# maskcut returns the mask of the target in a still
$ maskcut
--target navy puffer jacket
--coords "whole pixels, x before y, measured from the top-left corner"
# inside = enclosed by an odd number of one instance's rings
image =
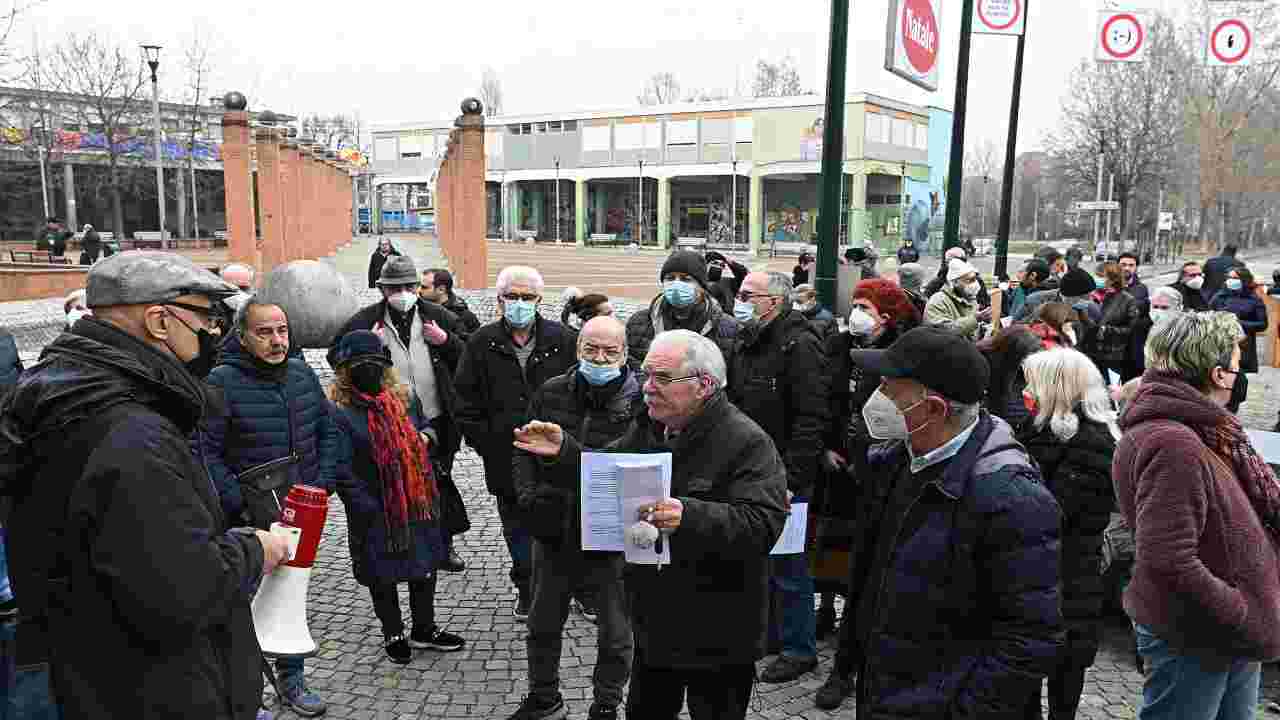
[[[297,452],[301,460],[293,467],[291,484],[305,484],[333,491],[335,447],[329,403],[314,372],[303,360],[289,357],[282,382],[260,368],[238,342],[233,341],[224,345],[220,363],[209,375],[208,384],[222,391],[224,402],[218,413],[210,415],[198,437],[210,474],[218,490],[223,508],[228,518],[239,518],[244,506],[236,473]]]

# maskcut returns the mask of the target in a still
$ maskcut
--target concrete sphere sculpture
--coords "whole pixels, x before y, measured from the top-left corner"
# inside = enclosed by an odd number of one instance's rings
[[[229,111],[244,111],[247,107],[247,98],[241,93],[237,91],[230,91],[224,97],[224,108]]]
[[[483,111],[483,104],[478,98],[470,97],[462,101],[461,106],[461,110],[464,115],[480,115]]]
[[[278,266],[271,271],[259,296],[265,302],[280,306],[288,316],[292,346],[312,349],[329,347],[340,330],[360,308],[359,297],[343,276],[327,263],[311,260],[298,260]]]

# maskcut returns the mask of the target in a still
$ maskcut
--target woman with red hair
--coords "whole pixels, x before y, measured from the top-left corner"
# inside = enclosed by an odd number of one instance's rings
[[[861,370],[851,362],[850,350],[859,349],[885,349],[902,334],[920,324],[920,313],[904,290],[892,281],[877,278],[859,281],[852,292],[852,306],[847,329],[831,338],[829,347],[833,373],[831,414],[832,420],[825,437],[827,471],[816,488],[810,507],[822,529],[817,558],[815,579],[822,594],[822,603],[818,615],[818,636],[822,636],[834,630],[835,616],[832,592],[841,591],[848,580],[849,556],[859,480],[866,472],[866,455],[872,441],[862,416],[861,408],[880,385],[881,377]],[[830,709],[837,707],[852,690],[852,676],[834,669],[815,700],[819,708]],[[840,648],[849,662],[851,648]]]

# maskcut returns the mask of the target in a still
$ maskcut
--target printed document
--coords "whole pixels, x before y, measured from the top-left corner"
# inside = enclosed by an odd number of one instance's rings
[[[800,554],[805,552],[805,542],[807,526],[808,502],[793,502],[782,533],[770,554],[775,555],[783,555]]]
[[[630,546],[625,539],[626,528],[640,520],[638,508],[654,504],[670,496],[672,466],[670,453],[644,454],[598,453],[583,453],[580,483],[581,509],[582,549],[592,551],[624,552],[627,562],[645,564],[670,564],[670,537],[663,535],[661,554],[652,546],[645,548]]]

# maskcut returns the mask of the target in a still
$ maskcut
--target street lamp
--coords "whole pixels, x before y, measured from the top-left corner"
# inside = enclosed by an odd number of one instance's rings
[[[164,246],[166,220],[165,213],[165,199],[164,176],[161,151],[161,124],[157,73],[161,46],[155,45],[141,45],[151,72],[151,78],[153,89],[153,144],[155,156],[155,164],[158,195],[158,214],[160,229],[161,246]]]
[[[557,155],[554,160],[556,173],[555,202],[556,208],[556,243],[561,244],[561,219],[560,214],[561,210],[560,197],[560,159]]]
[[[984,237],[985,235],[985,222],[987,206],[987,191],[990,179],[988,175],[983,175],[984,187],[981,217],[981,232]]]

